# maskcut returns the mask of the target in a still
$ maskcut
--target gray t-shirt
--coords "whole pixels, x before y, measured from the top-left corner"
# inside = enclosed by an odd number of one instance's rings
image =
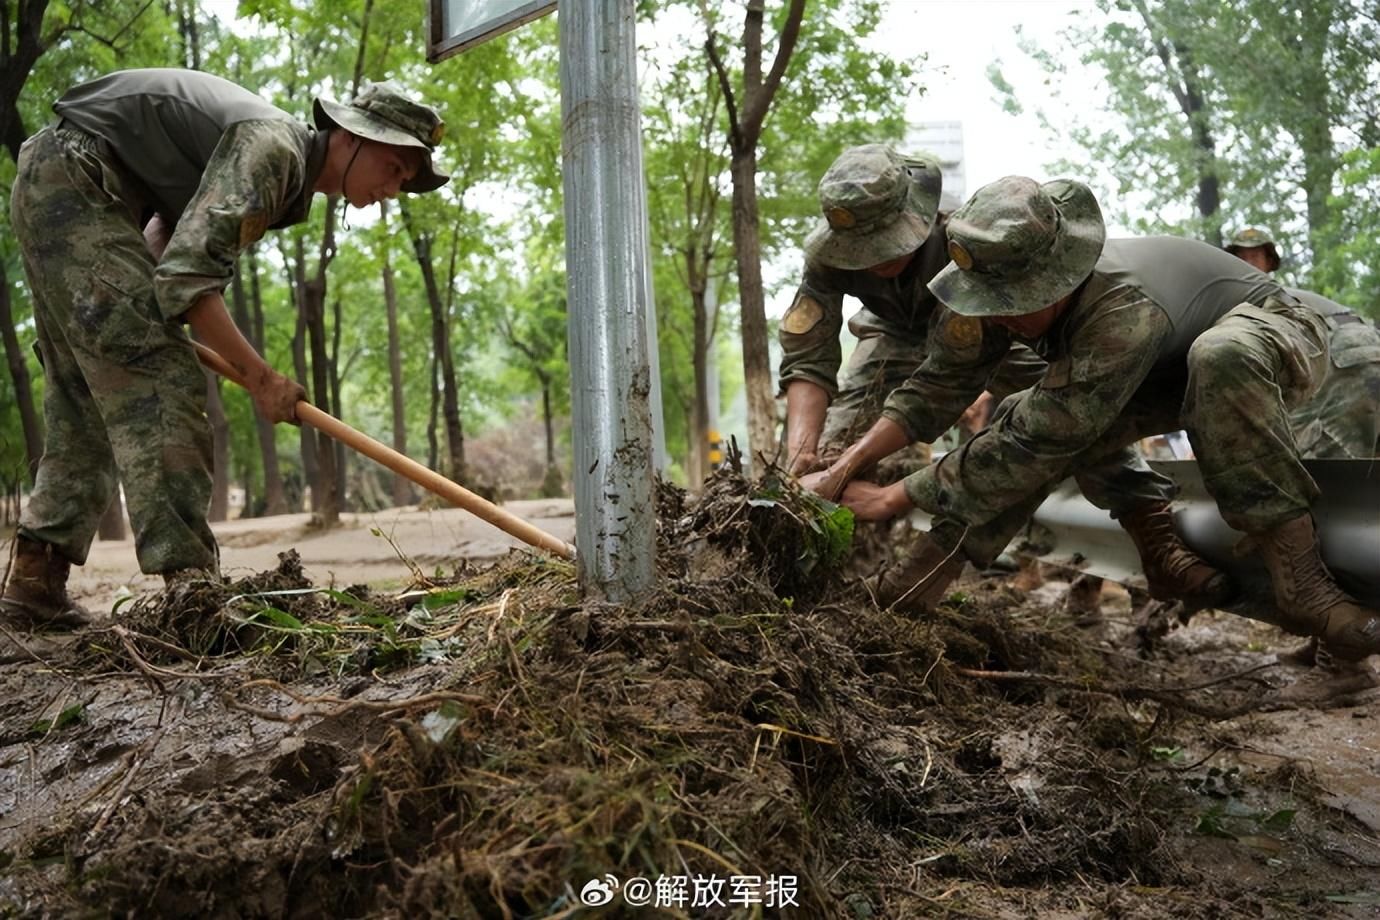
[[[1152,237],[1107,240],[1094,272],[1114,284],[1137,289],[1164,312],[1174,331],[1161,345],[1160,364],[1183,359],[1193,341],[1230,310],[1243,303],[1262,305],[1267,297],[1282,297],[1284,290],[1277,282],[1233,255],[1199,241],[1173,237]]]
[[[126,168],[142,181],[153,199],[151,203],[164,218],[175,223],[197,191],[212,154],[230,126],[245,121],[282,120],[299,126],[304,146],[310,130],[294,118],[246,89],[219,77],[197,71],[173,69],[142,69],[116,72],[74,87],[53,105],[55,112],[72,124],[107,141]]]

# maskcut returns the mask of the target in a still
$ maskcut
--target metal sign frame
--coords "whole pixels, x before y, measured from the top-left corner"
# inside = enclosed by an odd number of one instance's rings
[[[549,13],[556,9],[558,0],[527,0],[508,13],[480,22],[455,35],[445,35],[443,23],[443,8],[448,0],[428,0],[428,32],[427,61],[434,64]]]

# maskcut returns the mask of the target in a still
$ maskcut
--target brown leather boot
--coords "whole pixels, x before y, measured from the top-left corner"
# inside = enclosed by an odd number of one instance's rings
[[[927,534],[920,534],[900,558],[866,581],[866,586],[878,604],[884,608],[892,608],[909,613],[930,613],[947,595],[949,586],[962,572],[966,560],[961,550],[949,551],[937,543]]]
[[[1235,597],[1238,588],[1231,577],[1212,566],[1184,544],[1174,528],[1173,514],[1168,501],[1143,506],[1119,519],[1118,523],[1131,537],[1138,551],[1151,597],[1161,601],[1182,601],[1186,608],[1199,609],[1223,605]]]
[[[1282,627],[1298,635],[1319,637],[1327,653],[1344,661],[1355,661],[1380,652],[1380,612],[1361,605],[1342,591],[1331,577],[1321,559],[1312,515],[1304,514],[1271,530],[1253,535],[1271,578]]]
[[[13,622],[29,627],[71,630],[92,625],[91,614],[71,599],[66,589],[71,563],[52,545],[21,535],[16,536],[14,550],[3,596],[0,600],[0,615]]]

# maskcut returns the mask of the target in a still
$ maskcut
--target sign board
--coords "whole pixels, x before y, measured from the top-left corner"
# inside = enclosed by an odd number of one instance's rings
[[[472,47],[548,13],[556,9],[556,0],[429,0],[429,36],[427,52],[427,61],[434,63]]]

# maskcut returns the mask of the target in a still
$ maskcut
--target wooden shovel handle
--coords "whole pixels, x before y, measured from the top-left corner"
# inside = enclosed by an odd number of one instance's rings
[[[574,547],[435,472],[302,400],[294,406],[298,420],[330,436],[436,495],[473,514],[526,543],[566,559],[575,559]],[[207,368],[241,386],[246,385],[232,366],[216,352],[199,343],[194,343],[200,360]]]

